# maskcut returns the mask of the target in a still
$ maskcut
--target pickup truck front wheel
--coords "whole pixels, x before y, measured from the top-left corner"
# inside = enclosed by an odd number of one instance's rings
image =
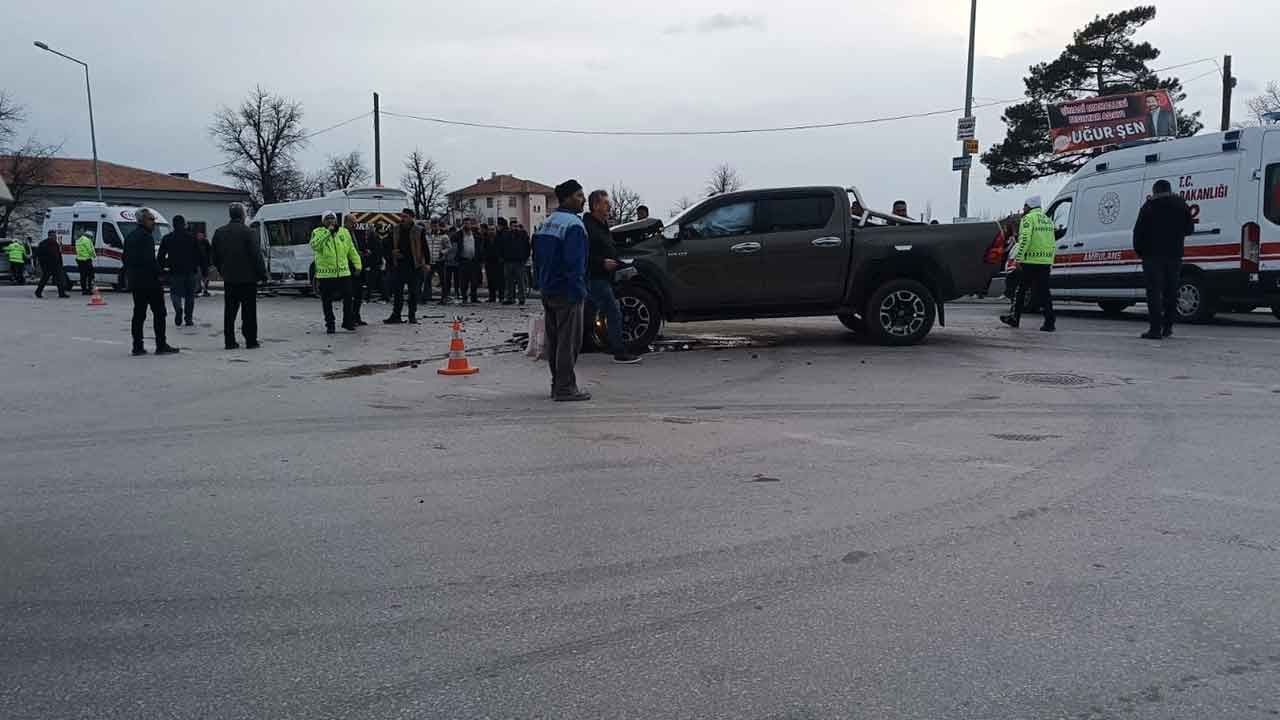
[[[660,303],[656,296],[645,288],[634,285],[624,285],[614,290],[623,320],[623,344],[628,352],[636,354],[648,352],[650,345],[658,338],[662,323],[662,311]],[[605,329],[602,322],[599,327],[599,337],[595,339],[599,347],[607,347],[607,342],[604,337]]]
[[[897,346],[912,345],[924,339],[932,328],[936,317],[936,304],[931,292],[920,282],[905,277],[887,281],[873,292],[867,303],[867,311],[864,315],[869,333],[878,343]]]

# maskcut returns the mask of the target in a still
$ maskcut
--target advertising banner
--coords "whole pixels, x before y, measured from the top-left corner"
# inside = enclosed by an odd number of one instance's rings
[[[1174,106],[1166,90],[1156,90],[1122,95],[1096,97],[1048,106],[1053,152],[1057,154],[1077,153],[1095,148],[1160,137],[1175,137],[1177,130]]]

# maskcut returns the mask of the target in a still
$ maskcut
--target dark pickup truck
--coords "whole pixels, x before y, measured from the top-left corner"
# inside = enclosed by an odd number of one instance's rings
[[[660,221],[650,219],[612,228],[623,259],[631,262],[616,290],[624,319],[624,337],[630,351],[643,351],[657,338],[663,322],[834,315],[851,330],[892,346],[919,343],[930,331],[935,321],[945,325],[944,301],[986,291],[993,275],[1002,266],[1004,239],[995,222],[928,225],[873,212],[852,216],[848,191],[835,186],[739,191],[715,196],[697,204],[663,227]],[[590,331],[599,339],[602,335],[601,321]]]

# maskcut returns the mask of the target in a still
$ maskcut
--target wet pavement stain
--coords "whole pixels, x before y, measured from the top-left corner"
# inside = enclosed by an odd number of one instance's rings
[[[871,557],[871,553],[859,550],[850,552],[841,558],[841,562],[847,564],[857,564]]]
[[[363,364],[325,373],[323,377],[330,380],[345,379],[360,377],[366,377],[408,367],[417,367],[421,364],[422,360],[406,360],[391,363],[369,364]]]

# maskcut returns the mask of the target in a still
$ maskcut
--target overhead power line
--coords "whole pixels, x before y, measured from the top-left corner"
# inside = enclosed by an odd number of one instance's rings
[[[962,106],[944,109],[855,120],[770,127],[702,130],[599,130],[533,127],[457,120],[383,110],[382,115],[446,125],[518,132],[552,134],[610,136],[707,136],[791,132],[866,125],[957,113],[963,111]],[[1025,98],[1015,98],[989,102],[973,106],[977,109],[1021,101]]]
[[[312,138],[339,128],[368,117],[372,115],[371,111],[362,114],[327,127],[307,134],[303,136],[304,141]],[[232,164],[235,160],[230,160],[189,171],[193,174],[220,167],[222,167]]]
[[[1178,64],[1154,69],[1150,72],[1157,73],[1177,69],[1193,65],[1209,62],[1217,63],[1217,58],[1211,57],[1207,57]]]

